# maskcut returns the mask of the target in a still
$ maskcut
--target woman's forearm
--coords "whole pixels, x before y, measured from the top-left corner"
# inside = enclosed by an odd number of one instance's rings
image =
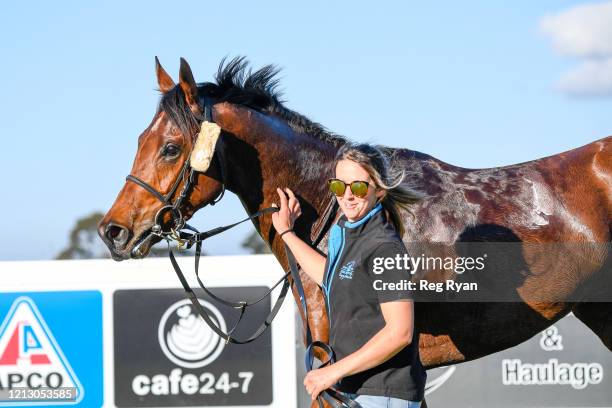
[[[392,357],[405,347],[410,344],[412,340],[412,336],[404,332],[400,332],[392,327],[387,325],[378,332],[367,342],[362,347],[334,364],[339,371],[342,377],[358,373],[379,365],[383,363]]]
[[[315,250],[302,240],[293,232],[288,232],[283,235],[282,238],[292,252],[302,269],[321,287],[324,273],[326,258]]]

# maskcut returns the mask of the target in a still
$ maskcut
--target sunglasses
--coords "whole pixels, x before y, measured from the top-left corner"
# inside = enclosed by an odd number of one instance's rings
[[[364,198],[368,193],[369,183],[365,181],[354,181],[350,183],[345,183],[344,181],[334,178],[330,178],[328,181],[329,188],[331,192],[337,196],[343,196],[345,192],[347,186],[350,186],[351,191],[353,195],[360,198]]]

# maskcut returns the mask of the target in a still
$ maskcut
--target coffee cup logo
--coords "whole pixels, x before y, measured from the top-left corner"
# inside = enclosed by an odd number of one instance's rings
[[[160,347],[167,358],[174,363],[185,368],[200,368],[212,363],[223,351],[225,344],[219,336],[214,333],[193,308],[190,300],[184,299],[173,304],[163,314],[159,324],[158,335]],[[223,317],[217,308],[208,302],[199,299],[200,303],[215,323],[225,332],[226,324]]]

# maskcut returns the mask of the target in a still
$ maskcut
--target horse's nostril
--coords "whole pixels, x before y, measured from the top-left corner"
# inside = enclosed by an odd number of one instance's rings
[[[126,228],[116,224],[111,224],[107,225],[106,232],[106,237],[111,241],[117,246],[120,246],[126,243],[128,238],[128,231]]]

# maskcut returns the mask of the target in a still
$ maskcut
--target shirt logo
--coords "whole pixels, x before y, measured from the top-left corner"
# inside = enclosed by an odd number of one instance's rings
[[[339,278],[342,280],[343,279],[352,279],[354,267],[356,262],[352,261],[341,267],[339,274]]]

